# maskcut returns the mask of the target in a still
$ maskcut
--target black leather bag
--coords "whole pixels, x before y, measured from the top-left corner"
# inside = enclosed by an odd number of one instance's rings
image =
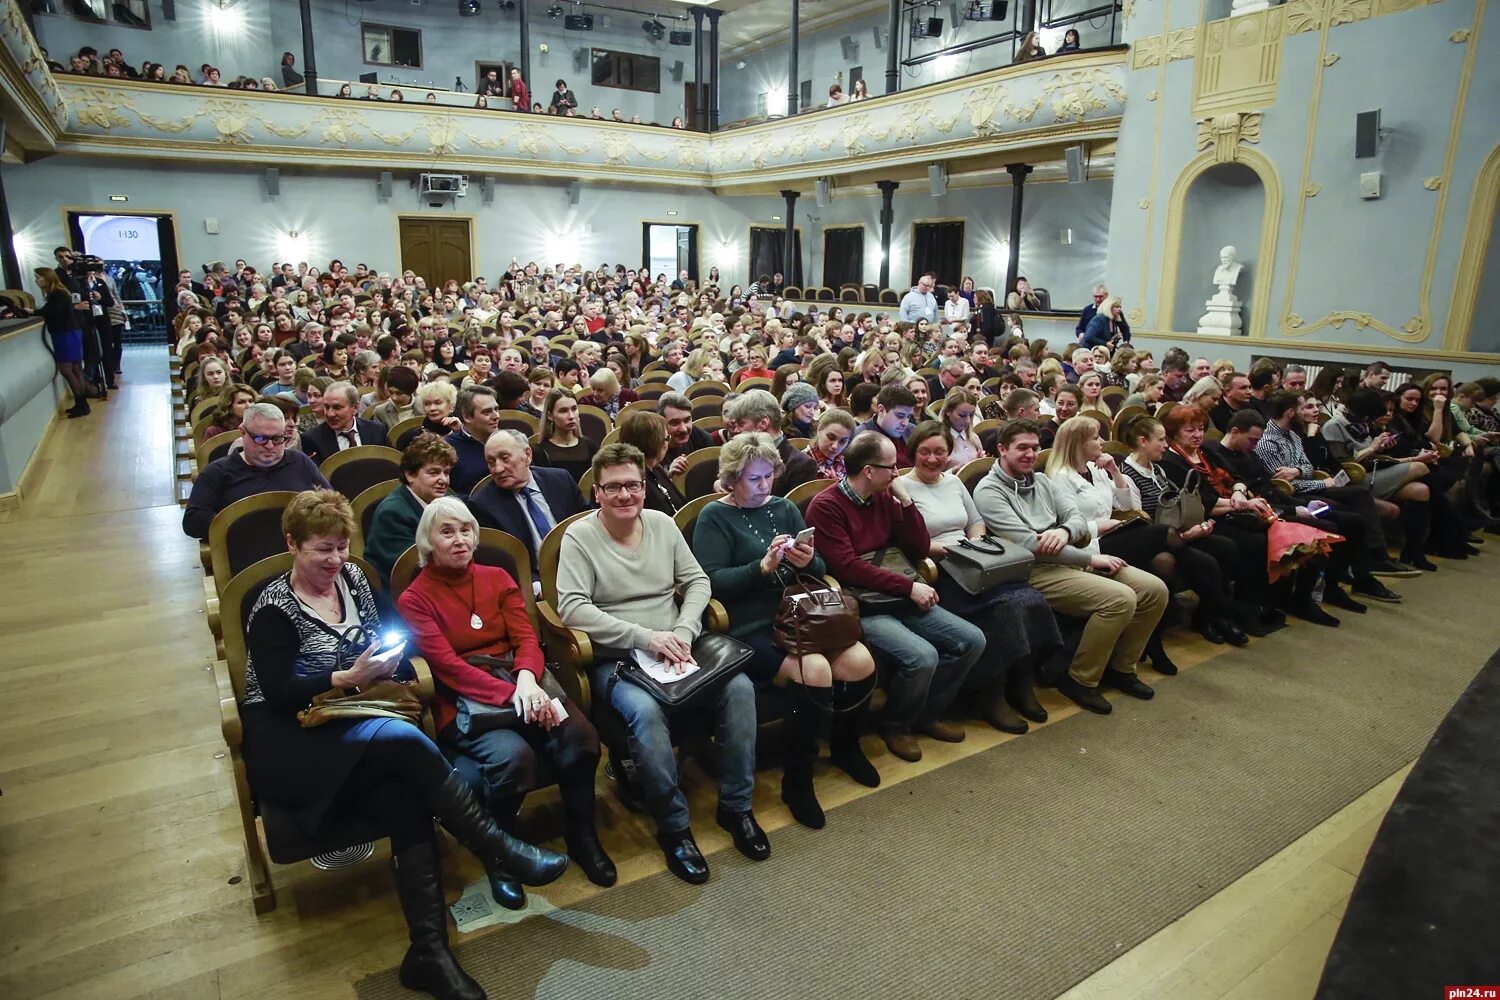
[[[704,632],[692,643],[692,655],[699,669],[675,682],[664,684],[651,677],[631,656],[617,660],[616,675],[620,680],[640,687],[668,709],[679,709],[687,706],[706,692],[713,691],[741,671],[754,655],[752,647],[735,638],[717,632]]]
[[[475,736],[491,730],[516,727],[522,719],[512,703],[496,706],[459,695],[455,699],[457,712],[454,724],[460,733],[466,736]],[[482,655],[464,657],[467,663],[485,670],[498,678],[514,685],[515,681],[514,661],[512,656],[497,657]],[[549,669],[545,669],[539,684],[545,694],[566,703],[568,697]]]
[[[907,595],[894,595],[881,591],[846,584],[843,590],[857,601],[862,616],[886,615],[901,615],[919,610]],[[903,551],[897,546],[887,546],[861,555],[862,559],[882,569],[898,574],[915,583],[920,579],[917,570]]]

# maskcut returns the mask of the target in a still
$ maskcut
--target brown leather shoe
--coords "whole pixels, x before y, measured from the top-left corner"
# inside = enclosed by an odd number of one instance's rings
[[[964,729],[960,724],[945,720],[934,720],[917,726],[917,732],[939,741],[951,743],[959,743],[964,741],[966,734]]]
[[[908,732],[887,732],[883,736],[887,748],[893,755],[907,762],[916,762],[922,760],[922,752],[915,736]]]

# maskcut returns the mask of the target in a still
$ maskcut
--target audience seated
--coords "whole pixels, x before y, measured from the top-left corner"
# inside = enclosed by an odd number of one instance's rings
[[[243,450],[214,461],[200,471],[195,481],[183,514],[183,530],[191,537],[206,541],[213,518],[232,503],[250,496],[273,491],[300,491],[331,487],[308,454],[286,448],[290,432],[282,410],[272,403],[254,403],[246,406],[240,427]]]
[[[581,709],[554,682],[544,689],[546,670],[542,650],[528,617],[526,597],[505,569],[479,564],[474,559],[480,531],[472,512],[457,497],[440,497],[427,504],[415,533],[421,570],[398,600],[398,607],[438,684],[433,713],[440,746],[478,762],[484,782],[483,798],[502,829],[514,820],[527,793],[541,787],[543,769],[556,775],[561,788],[568,851],[595,885],[614,885],[617,871],[598,839],[595,823],[594,780],[599,757],[598,735]],[[516,716],[510,724],[476,732],[459,720],[460,699],[494,708],[513,707]],[[527,900],[517,879],[492,879],[492,893],[507,909],[522,909]]]
[[[486,444],[497,428],[500,408],[493,389],[486,386],[473,386],[457,393],[457,415],[461,425],[444,438],[455,451],[457,458],[452,477],[453,492],[466,497],[488,472]]]
[[[1167,605],[1168,589],[1158,578],[1129,566],[1120,557],[1088,552],[1089,527],[1070,494],[1035,469],[1040,431],[1032,421],[1015,420],[999,431],[999,458],[974,493],[975,504],[990,532],[1030,550],[1036,559],[1028,579],[1056,611],[1089,619],[1070,666],[1057,680],[1057,689],[1088,711],[1106,715],[1113,709],[1097,689],[1103,682],[1135,698],[1150,699],[1155,691],[1138,678],[1135,667]]]
[[[895,443],[883,433],[862,430],[845,450],[846,476],[835,487],[822,491],[807,507],[807,523],[815,529],[815,546],[833,575],[845,586],[863,588],[876,596],[861,601],[861,616],[866,640],[873,650],[895,660],[886,705],[878,725],[889,750],[901,759],[914,762],[922,756],[917,734],[948,742],[963,741],[963,727],[942,718],[985,648],[985,635],[978,627],[939,606],[938,592],[914,573],[907,574],[865,557],[892,547],[911,567],[926,559],[932,542],[922,517],[898,475]]]
[[[330,457],[343,450],[364,445],[388,445],[385,424],[357,417],[360,390],[348,382],[334,382],[323,393],[324,421],[308,430],[303,437],[303,449],[307,456],[320,465]]]
[[[395,564],[402,554],[415,543],[417,526],[425,510],[437,499],[447,495],[451,475],[456,459],[452,446],[434,435],[423,433],[403,450],[400,466],[402,482],[377,505],[364,541],[364,555],[387,584]]]
[[[618,441],[641,450],[645,458],[646,474],[645,506],[672,516],[688,502],[677,488],[665,464],[670,442],[667,421],[657,413],[636,411],[625,415],[618,425]]]
[[[646,690],[621,679],[615,668],[621,659],[645,653],[675,673],[692,663],[692,644],[702,630],[701,617],[711,595],[711,584],[670,517],[644,508],[644,458],[636,448],[615,444],[599,449],[591,460],[598,513],[574,522],[563,535],[557,579],[558,611],[567,626],[584,630],[594,642],[595,659],[590,678],[596,710],[617,712],[629,735],[628,746],[611,747],[612,757],[632,764],[616,773],[626,775],[656,823],[658,842],[673,875],[697,885],[709,879],[709,868],[692,835],[687,801],[679,785],[666,710]],[[731,834],[739,851],[752,860],[764,860],[770,856],[770,843],[752,813],[756,719],[754,687],[747,675],[737,674],[686,710],[713,711],[719,792],[717,820]],[[680,607],[673,595],[678,587],[683,592]]]
[[[599,449],[599,443],[583,435],[580,431],[578,402],[568,389],[559,387],[549,391],[544,402],[537,438],[537,453],[543,464],[566,471],[577,483],[590,467],[593,455]]]
[[[351,691],[409,672],[399,645],[389,653],[377,652],[382,620],[368,580],[346,558],[355,525],[346,499],[328,490],[300,493],[283,514],[282,527],[294,562],[290,572],[270,582],[252,607],[245,632],[248,649],[242,716],[247,774],[256,795],[287,806],[304,835],[313,838],[335,810],[363,811],[378,820],[390,839],[397,890],[412,942],[399,970],[402,985],[440,997],[481,997],[484,992],[464,973],[449,950],[440,853],[432,826],[432,818],[483,862],[493,881],[545,885],[563,874],[567,858],[518,840],[503,831],[420,727],[396,718],[333,719],[309,728],[297,719],[313,698],[331,690]]]
[[[782,409],[775,396],[766,389],[752,389],[727,402],[722,412],[728,434],[758,433],[767,435],[774,443],[779,455],[781,466],[772,491],[777,495],[784,496],[797,486],[818,478],[818,468],[811,458],[791,446],[780,428]]]
[[[490,488],[474,490],[467,499],[480,524],[501,530],[522,541],[530,552],[534,579],[538,569],[537,559],[542,541],[556,525],[589,507],[574,479],[564,470],[533,465],[534,453],[525,435],[512,429],[501,429],[493,432],[483,447]]]
[[[872,418],[856,427],[856,433],[869,432],[877,433],[891,442],[895,455],[896,468],[909,468],[912,464],[907,442],[916,402],[915,397],[908,388],[898,385],[887,385],[880,389],[874,401]]]

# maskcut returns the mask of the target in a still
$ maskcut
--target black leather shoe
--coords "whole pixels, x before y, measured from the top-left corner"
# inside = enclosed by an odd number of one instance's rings
[[[616,866],[601,845],[595,833],[580,833],[565,837],[569,854],[577,863],[591,883],[603,887],[609,887],[616,884],[618,876]]]
[[[1373,575],[1364,580],[1356,582],[1351,589],[1353,593],[1369,599],[1386,603],[1402,603],[1401,596],[1387,588]]]
[[[1407,564],[1425,572],[1436,572],[1438,567],[1424,556],[1414,553],[1404,553],[1401,560]]]
[[[1221,619],[1216,622],[1219,631],[1226,643],[1236,647],[1242,647],[1248,643],[1248,635],[1231,621],[1227,619]]]
[[[1064,674],[1057,684],[1056,689],[1084,709],[1097,714],[1106,715],[1111,713],[1112,705],[1097,689],[1084,686],[1075,680],[1068,674]]]
[[[689,827],[677,832],[657,835],[657,841],[663,851],[668,869],[676,876],[686,882],[697,885],[705,883],[709,877],[709,867],[694,840]]]
[[[1330,585],[1325,586],[1324,603],[1339,609],[1358,614],[1366,613],[1367,607],[1363,604],[1355,600],[1346,593],[1340,587]]]
[[[1294,604],[1288,608],[1289,613],[1298,618],[1311,623],[1328,627],[1339,627],[1340,620],[1330,615],[1311,600]]]
[[[1371,573],[1376,576],[1396,577],[1417,577],[1421,575],[1421,571],[1415,567],[1394,559],[1387,558],[1371,564]]]
[[[1118,671],[1108,667],[1104,672],[1101,681],[1132,697],[1142,700],[1149,700],[1154,697],[1154,689],[1142,681],[1135,674]]]
[[[721,808],[716,811],[716,819],[720,827],[731,833],[735,846],[744,856],[753,861],[763,861],[770,857],[770,845],[767,837],[756,821],[752,811],[748,810],[742,813],[729,813]]]
[[[1196,627],[1200,634],[1208,641],[1214,644],[1223,644],[1227,641],[1219,622],[1205,616],[1198,623]]]
[[[501,906],[510,910],[520,910],[526,907],[527,899],[524,887],[519,880],[501,873],[491,872],[488,877],[493,899]]]

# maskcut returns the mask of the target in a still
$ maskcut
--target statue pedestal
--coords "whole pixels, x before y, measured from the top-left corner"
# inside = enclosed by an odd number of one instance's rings
[[[1229,17],[1239,16],[1269,9],[1273,5],[1269,0],[1233,0]]]
[[[1221,292],[1205,302],[1207,312],[1199,318],[1197,333],[1201,334],[1230,336],[1242,334],[1243,321],[1240,312],[1240,300],[1231,293]]]

